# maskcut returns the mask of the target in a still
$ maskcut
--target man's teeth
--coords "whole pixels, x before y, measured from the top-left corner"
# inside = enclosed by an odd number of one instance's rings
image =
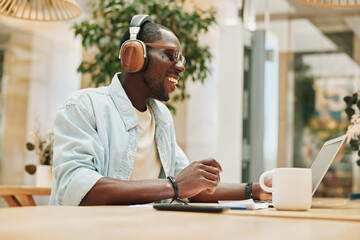
[[[173,83],[177,84],[178,82],[179,81],[172,77],[169,77],[168,80]]]

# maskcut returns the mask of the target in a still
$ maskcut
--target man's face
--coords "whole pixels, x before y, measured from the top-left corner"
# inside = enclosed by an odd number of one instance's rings
[[[177,62],[173,60],[173,54],[174,50],[148,47],[149,60],[148,65],[146,69],[143,73],[142,78],[145,84],[149,90],[150,98],[157,99],[161,101],[168,101],[170,98],[170,93],[174,91],[177,88],[175,86],[180,77],[180,74],[185,71],[185,67],[181,61]],[[160,40],[154,42],[154,44],[158,44],[175,47],[181,51],[181,46],[176,36],[171,32],[162,29],[160,30],[162,37]]]

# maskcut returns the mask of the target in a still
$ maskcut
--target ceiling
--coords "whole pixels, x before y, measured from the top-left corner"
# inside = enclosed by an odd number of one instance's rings
[[[346,9],[338,9],[312,6],[299,3],[293,0],[268,0],[270,5],[270,17],[271,21],[302,19],[307,19],[322,32],[325,33],[343,32],[354,31],[360,38],[360,8]],[[266,0],[256,0],[256,17],[257,21],[264,21],[265,6]]]
[[[360,38],[360,8],[356,9],[337,9],[311,6],[299,3],[292,0],[250,0],[256,2],[256,21],[264,21],[264,15],[267,2],[269,4],[271,21],[287,20],[292,19],[307,19],[323,33],[346,32],[351,31],[355,32]],[[92,9],[90,5],[91,0],[75,0],[80,6],[83,12],[81,16],[74,21],[78,22],[91,17]]]
[[[280,51],[285,52],[307,53],[305,61],[313,67],[313,75],[339,75],[343,76],[352,75],[358,75],[360,70],[359,65],[359,58],[355,58],[354,43],[354,35],[360,40],[360,8],[354,9],[339,9],[319,7],[301,4],[293,0],[256,0],[256,19],[258,29],[264,29],[265,25],[265,14],[268,10],[270,14],[269,29],[278,37]],[[266,8],[266,1],[271,5]],[[342,66],[351,66],[349,69]]]

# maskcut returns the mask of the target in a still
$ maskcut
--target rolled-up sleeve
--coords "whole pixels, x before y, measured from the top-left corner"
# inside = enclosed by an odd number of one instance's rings
[[[176,140],[176,136],[174,126],[173,120],[171,115],[168,109],[166,109],[167,113],[167,116],[170,123],[170,134],[173,148],[173,152],[172,159],[174,161],[175,165],[175,169],[174,176],[176,176],[178,174],[185,168],[189,165],[189,161],[187,157],[183,151],[178,145]]]
[[[53,169],[54,181],[50,200],[50,204],[55,205],[79,205],[84,197],[88,192],[96,183],[99,179],[103,177],[100,173],[104,162],[104,149],[99,138],[96,128],[95,118],[88,112],[86,108],[80,105],[70,104],[60,109],[56,117],[54,131],[55,135],[54,152],[54,161]]]
[[[189,165],[189,162],[185,154],[180,147],[176,144],[175,149],[175,177],[178,174],[185,168]]]

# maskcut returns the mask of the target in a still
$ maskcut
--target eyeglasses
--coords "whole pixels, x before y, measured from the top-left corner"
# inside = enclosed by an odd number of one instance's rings
[[[166,49],[173,50],[173,54],[172,56],[173,60],[177,63],[180,61],[184,66],[186,62],[186,60],[181,50],[180,50],[175,47],[166,45],[151,43],[145,43],[145,45],[151,47],[151,48]]]

